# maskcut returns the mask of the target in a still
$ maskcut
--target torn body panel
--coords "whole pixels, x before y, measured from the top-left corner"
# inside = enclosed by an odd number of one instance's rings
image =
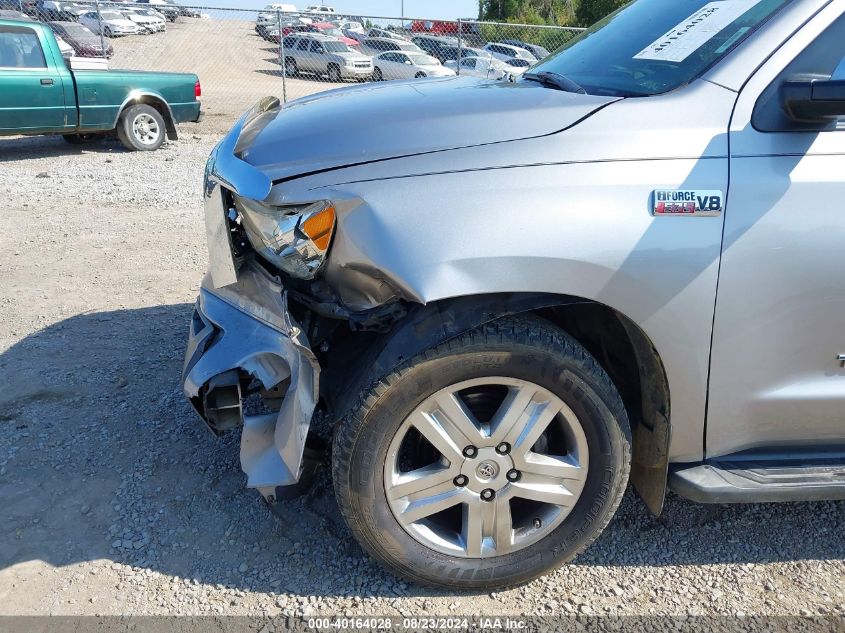
[[[241,465],[248,478],[248,486],[259,489],[265,496],[273,494],[277,486],[293,485],[298,481],[306,438],[317,399],[320,369],[304,335],[289,313],[284,289],[279,281],[257,265],[247,264],[238,273],[238,281],[221,289],[213,289],[209,276],[204,281],[192,324],[183,373],[184,391],[202,417],[208,422],[208,414],[203,407],[210,384],[219,376],[236,370],[256,380],[268,391],[289,380],[289,386],[278,412],[243,416],[241,447]]]

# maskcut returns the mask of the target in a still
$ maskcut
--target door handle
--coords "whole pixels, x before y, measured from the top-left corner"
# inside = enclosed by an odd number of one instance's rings
[[[54,80],[50,78],[44,78],[40,80],[41,85],[44,86],[50,86],[54,85]]]

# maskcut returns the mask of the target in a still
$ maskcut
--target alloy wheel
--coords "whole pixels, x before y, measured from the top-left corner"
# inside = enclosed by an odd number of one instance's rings
[[[446,554],[468,558],[483,558],[504,555],[527,547],[548,535],[563,522],[578,500],[585,485],[589,455],[585,434],[575,413],[559,398],[539,385],[514,378],[490,377],[462,382],[445,388],[426,399],[405,419],[390,444],[384,466],[384,488],[390,510],[404,530],[423,545]]]
[[[152,145],[158,140],[161,133],[161,128],[155,118],[146,113],[140,113],[134,119],[132,125],[133,136],[141,143],[145,145]]]

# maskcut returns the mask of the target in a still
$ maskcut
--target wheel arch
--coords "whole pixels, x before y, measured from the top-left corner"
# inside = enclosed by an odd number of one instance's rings
[[[157,110],[164,119],[168,140],[178,140],[178,132],[172,110],[166,99],[157,93],[133,91],[124,101],[119,109],[118,114],[114,122],[113,128],[116,128],[125,111],[131,106],[141,104],[149,105]]]
[[[333,395],[332,408],[340,418],[355,402],[359,394],[374,377],[380,377],[402,362],[428,349],[487,323],[512,315],[533,314],[552,323],[579,341],[608,373],[621,395],[627,411],[633,435],[631,481],[651,512],[657,515],[661,512],[666,489],[669,447],[671,437],[669,384],[660,354],[647,334],[631,319],[622,313],[597,301],[569,295],[537,293],[496,293],[444,299],[426,304],[412,304],[406,316],[395,323],[387,333],[367,335],[373,337],[362,354],[360,345],[352,343],[349,363],[339,363],[336,373],[330,369],[323,373],[324,388]],[[356,338],[362,336],[341,328],[342,337]]]

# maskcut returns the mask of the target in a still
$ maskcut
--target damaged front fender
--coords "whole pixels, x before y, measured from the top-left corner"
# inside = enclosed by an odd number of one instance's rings
[[[248,265],[239,271],[237,283],[214,290],[210,278],[204,280],[193,318],[183,373],[183,389],[203,419],[212,426],[207,407],[209,391],[218,383],[231,384],[231,380],[218,378],[232,372],[240,372],[260,382],[267,391],[290,380],[279,411],[260,415],[244,415],[241,443],[241,465],[248,478],[247,486],[258,489],[266,496],[273,495],[276,487],[296,484],[300,475],[306,438],[318,397],[320,368],[304,334],[288,312],[286,294],[280,281],[258,266]]]

